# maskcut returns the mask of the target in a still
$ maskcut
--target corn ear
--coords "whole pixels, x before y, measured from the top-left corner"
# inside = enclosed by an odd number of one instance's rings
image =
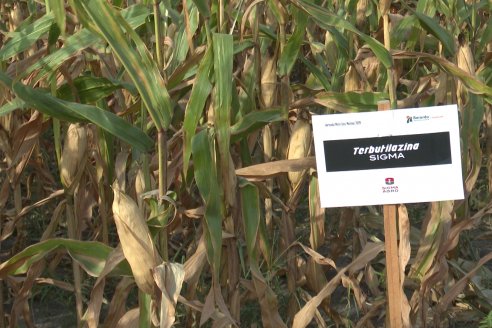
[[[353,65],[351,65],[348,70],[348,71],[345,76],[344,81],[344,91],[347,92],[356,91],[360,91],[361,87],[360,86],[360,79],[359,75],[357,71]]]
[[[368,6],[369,1],[367,0],[360,0],[357,2],[356,15],[356,25],[358,29],[362,30],[366,24],[366,14]]]
[[[289,142],[288,159],[297,159],[306,157],[309,153],[311,141],[311,127],[308,121],[299,117],[298,118],[293,129]],[[305,172],[289,172],[288,177],[291,183],[291,186],[294,187],[299,183],[304,173]]]
[[[83,160],[87,147],[87,135],[86,128],[79,124],[70,124],[65,138],[64,145],[60,161],[60,175],[62,184],[66,189],[70,189],[83,165]]]
[[[148,294],[152,294],[154,290],[154,281],[152,271],[161,261],[158,256],[149,231],[148,227],[141,211],[134,200],[120,190],[116,184],[113,184],[114,190],[113,212],[117,230],[123,252],[131,267],[137,286],[144,292]]]
[[[329,66],[330,71],[334,72],[336,70],[336,66],[338,58],[338,54],[337,47],[332,35],[328,30],[325,34],[325,47],[326,61],[328,68]]]
[[[457,66],[463,70],[471,74],[471,75],[475,75],[475,66],[472,52],[467,42],[460,42],[460,45],[458,49],[457,58]],[[462,100],[466,99],[467,93],[466,88],[461,81],[458,81],[457,86],[457,93],[458,99],[461,99],[464,103],[465,101]]]
[[[275,100],[277,75],[276,68],[277,70],[277,65],[275,56],[267,56],[262,62],[261,88],[262,99],[264,104],[266,108],[272,107]]]

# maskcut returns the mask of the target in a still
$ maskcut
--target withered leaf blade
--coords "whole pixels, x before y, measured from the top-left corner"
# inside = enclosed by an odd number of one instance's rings
[[[366,265],[381,252],[384,250],[384,243],[381,242],[377,243],[368,243],[364,248],[357,258],[344,268],[340,270],[336,276],[330,280],[320,292],[303,306],[299,312],[295,315],[292,328],[304,328],[309,324],[315,315],[316,309],[327,296],[331,294],[341,281],[342,277],[348,269],[353,275],[353,273]]]
[[[181,290],[185,274],[183,265],[178,263],[169,263],[165,262],[153,269],[153,275],[156,283],[162,293],[160,315],[160,328],[170,328],[173,324],[175,320],[177,300]]]
[[[261,180],[273,177],[283,173],[290,172],[297,172],[316,167],[316,162],[314,156],[310,156],[305,158],[275,161],[271,162],[254,165],[242,168],[236,170],[236,174],[245,178],[254,180],[256,179]]]
[[[139,308],[134,308],[125,313],[120,319],[117,324],[116,328],[138,328],[139,326],[139,318],[140,312]]]
[[[148,294],[152,294],[154,287],[154,280],[152,274],[152,269],[160,262],[147,225],[142,213],[135,201],[123,192],[114,183],[114,194],[113,211],[118,234],[124,254],[129,263],[135,278],[136,283],[141,290]]]

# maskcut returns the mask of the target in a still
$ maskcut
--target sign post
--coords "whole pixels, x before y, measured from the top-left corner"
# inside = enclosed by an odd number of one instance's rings
[[[387,300],[388,304],[387,308],[389,313],[389,326],[393,328],[402,328],[402,306],[403,302],[402,297],[402,291],[400,277],[400,265],[397,238],[397,209],[395,204],[383,205],[385,244],[386,265],[387,283]],[[378,111],[390,110],[390,101],[380,101],[378,104]]]
[[[375,205],[383,205],[386,259],[389,327],[402,328],[402,305],[403,295],[398,248],[397,215],[397,204],[460,199],[464,199],[458,117],[457,105],[437,106],[433,107],[391,110],[389,101],[378,102],[378,112],[320,115],[312,117],[321,206],[326,207],[337,207]]]

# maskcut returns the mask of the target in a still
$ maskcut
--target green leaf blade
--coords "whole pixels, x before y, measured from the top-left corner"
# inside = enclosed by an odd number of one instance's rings
[[[63,120],[71,122],[89,121],[133,146],[139,150],[145,152],[153,149],[154,145],[153,141],[141,130],[120,117],[108,111],[103,110],[95,106],[76,103],[62,100],[42,91],[25,86],[20,83],[15,83],[13,89],[17,96],[28,104],[28,105],[37,109],[44,114]]]
[[[375,39],[361,32],[347,21],[331,13],[324,8],[317,5],[306,0],[292,0],[293,4],[307,13],[314,19],[319,26],[325,29],[329,29],[331,27],[335,27],[339,29],[344,29],[357,35],[368,45],[376,56],[386,68],[392,67],[393,63],[391,55],[384,45]]]
[[[0,49],[0,61],[4,61],[30,48],[41,36],[49,31],[53,22],[54,18],[53,14],[49,13],[37,20],[31,24],[24,26],[18,30],[9,34],[12,38],[8,40],[6,44]]]
[[[104,1],[90,0],[82,2],[82,5],[93,23],[97,26],[101,35],[108,43],[126,70],[141,95],[142,100],[158,130],[166,129],[171,124],[172,108],[170,98],[163,79],[156,64],[152,59],[144,43],[117,11]],[[129,35],[136,47],[132,47],[126,35]]]
[[[455,52],[455,46],[454,39],[450,33],[442,27],[433,19],[422,13],[414,12],[414,14],[418,19],[421,25],[425,30],[433,35],[442,42],[445,51],[447,56],[450,57],[454,56]]]
[[[191,143],[197,126],[204,109],[207,99],[209,96],[212,89],[212,86],[209,80],[209,75],[211,71],[213,62],[213,56],[212,49],[209,47],[198,69],[196,76],[196,81],[193,86],[190,96],[190,99],[186,107],[183,128],[184,139],[183,152],[183,172],[187,171],[191,154]]]

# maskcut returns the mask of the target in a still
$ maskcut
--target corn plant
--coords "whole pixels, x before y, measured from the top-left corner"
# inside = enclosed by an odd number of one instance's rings
[[[238,0],[116,0],[110,1],[12,0],[0,2],[0,155],[1,303],[11,304],[10,313],[0,306],[0,327],[17,325],[21,317],[28,326],[34,326],[30,299],[33,285],[48,283],[74,292],[77,326],[197,327],[210,323],[213,327],[261,325],[267,327],[348,326],[375,327],[384,325],[387,310],[382,209],[376,206],[327,210],[320,207],[310,120],[313,115],[377,110],[377,101],[389,99],[394,109],[457,103],[460,109],[462,156],[465,200],[399,206],[399,252],[404,294],[403,322],[406,327],[451,324],[454,306],[466,306],[481,319],[492,310],[492,300],[484,290],[485,266],[492,254],[479,254],[462,245],[463,239],[483,227],[491,212],[492,132],[492,29],[491,4],[486,1],[392,1]],[[41,233],[31,230],[34,211],[48,213]],[[68,258],[71,262],[69,284],[55,277]]]

